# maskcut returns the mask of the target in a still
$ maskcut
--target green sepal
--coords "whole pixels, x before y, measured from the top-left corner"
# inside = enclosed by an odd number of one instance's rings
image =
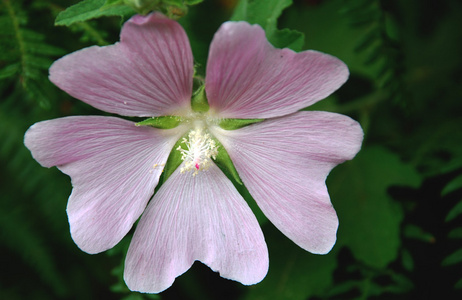
[[[233,130],[237,129],[256,123],[263,121],[265,119],[224,119],[220,121],[218,125],[223,129],[228,130]]]
[[[206,112],[209,110],[209,106],[205,91],[205,85],[201,85],[192,96],[191,103],[192,110],[196,112]]]
[[[187,134],[186,134],[178,140],[172,149],[171,153],[170,153],[164,168],[163,171],[161,179],[160,179],[162,183],[166,182],[166,181],[175,170],[180,166],[183,161],[181,158],[182,157],[182,153],[176,149],[184,144],[182,139],[187,137]]]
[[[161,129],[169,129],[177,127],[181,122],[182,118],[175,116],[163,116],[159,117],[155,117],[144,120],[135,124],[137,126],[148,126]]]
[[[149,12],[159,8],[160,4],[160,1],[158,0],[123,0],[124,4],[131,7],[131,8],[139,14],[144,15],[148,14]]]
[[[218,167],[229,177],[233,178],[238,184],[243,185],[243,184],[239,176],[237,171],[234,166],[229,155],[223,145],[216,139],[215,140],[216,144],[218,148],[218,153],[214,160]]]

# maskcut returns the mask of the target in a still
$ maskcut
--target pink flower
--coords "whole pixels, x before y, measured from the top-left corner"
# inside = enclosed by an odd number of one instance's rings
[[[325,180],[330,170],[338,164],[353,158],[360,148],[363,134],[358,123],[346,116],[327,112],[297,111],[326,97],[337,89],[348,79],[348,69],[341,61],[331,56],[314,51],[294,52],[288,49],[276,49],[269,44],[261,27],[243,22],[228,22],[221,26],[211,44],[206,72],[205,88],[210,108],[208,112],[194,112],[191,108],[193,73],[193,60],[188,38],[179,23],[155,13],[148,16],[134,16],[122,27],[121,42],[105,47],[89,47],[66,56],[55,62],[50,69],[50,80],[69,94],[101,110],[125,116],[147,117],[173,115],[181,117],[182,123],[173,129],[157,129],[114,117],[94,116],[75,116],[41,122],[32,126],[25,135],[25,143],[36,160],[45,167],[56,166],[71,177],[73,186],[67,209],[72,237],[76,244],[85,252],[98,253],[114,247],[126,234],[142,214],[127,254],[124,277],[129,288],[136,291],[158,293],[169,287],[176,277],[188,270],[195,260],[199,260],[224,277],[249,285],[257,283],[265,277],[268,267],[268,251],[259,224],[244,199],[212,160],[220,150],[215,143],[215,137],[228,152],[242,180],[268,219],[288,237],[305,250],[321,254],[329,252],[335,243],[338,220],[327,191]],[[164,165],[175,143],[185,135],[187,149],[181,149],[184,161],[161,187],[150,202]],[[224,130],[216,124],[224,118],[264,118],[268,120],[235,130]]]

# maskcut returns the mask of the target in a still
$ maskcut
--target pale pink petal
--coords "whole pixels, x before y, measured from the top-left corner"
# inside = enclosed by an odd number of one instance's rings
[[[266,121],[232,131],[213,128],[212,132],[221,142],[228,152],[243,182],[263,212],[274,225],[298,245],[308,251],[321,254],[329,252],[335,243],[338,220],[334,209],[331,204],[325,182],[327,176],[332,168],[346,160],[353,158],[360,148],[363,136],[362,130],[358,123],[346,116],[324,112],[299,112],[288,116]]]
[[[276,49],[267,41],[264,30],[257,25],[250,25],[244,22],[229,22],[223,24],[215,35],[211,45],[207,64],[206,91],[211,109],[222,118],[266,118],[280,116],[295,112],[316,102],[326,97],[336,90],[347,80],[349,73],[345,64],[338,59],[329,55],[314,51],[307,51],[296,53],[289,49]]]
[[[268,265],[268,253],[262,232],[256,219],[247,204],[224,174],[213,164],[208,171],[201,171],[196,177],[188,172],[181,174],[178,168],[156,194],[140,220],[127,254],[124,277],[128,287],[132,290],[141,292],[158,293],[171,286],[175,278],[188,270],[195,260],[199,260],[224,277],[249,285],[261,281],[267,273]]]
[[[175,21],[171,20],[160,14],[156,13],[146,16],[135,16],[124,24],[121,34],[121,42],[114,45],[102,47],[92,46],[65,56],[54,63],[50,69],[50,80],[59,87],[74,97],[83,101],[101,110],[127,116],[154,116],[174,114],[180,114],[189,109],[192,89],[193,59],[188,39],[182,27]]]
[[[145,127],[135,127],[134,122],[112,117],[92,116],[76,116],[40,122],[34,125],[25,133],[25,144],[31,151],[34,158],[45,167],[57,166],[62,171],[70,176],[72,180],[73,190],[69,200],[67,209],[72,236],[76,244],[84,251],[91,253],[97,253],[111,248],[123,238],[141,214],[152,195],[157,184],[165,162],[173,146],[185,131],[184,127],[180,127],[166,131]]]

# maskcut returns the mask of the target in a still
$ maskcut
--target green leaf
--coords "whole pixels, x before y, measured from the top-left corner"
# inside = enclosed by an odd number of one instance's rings
[[[435,238],[432,234],[425,231],[420,227],[413,224],[408,224],[404,229],[404,235],[405,237],[414,239],[422,241],[426,243],[433,243],[435,242]]]
[[[282,13],[283,10],[291,5],[292,5],[292,0],[241,0],[236,8],[234,13],[231,19],[233,21],[244,20],[254,24],[258,24],[266,30],[270,30],[272,31],[276,29],[277,20]]]
[[[455,289],[462,289],[462,278],[458,280],[454,286]]]
[[[403,249],[401,255],[402,260],[402,264],[405,269],[410,272],[414,270],[414,260],[411,254],[407,249]]]
[[[195,5],[200,3],[204,0],[109,0],[112,2],[118,2],[123,1],[123,3],[131,7],[137,14],[145,15],[153,11],[159,11],[163,13],[170,18],[176,19],[185,15],[188,11],[188,6]]]
[[[135,124],[137,126],[148,126],[161,129],[169,129],[177,127],[181,122],[182,118],[175,116],[163,116],[159,117],[155,117],[144,120]]]
[[[12,76],[18,74],[16,73],[20,72],[20,67],[21,67],[19,63],[15,63],[8,65],[0,70],[0,79],[4,79]]]
[[[387,193],[387,189],[393,185],[401,185],[418,186],[420,179],[418,173],[411,167],[401,162],[397,156],[381,147],[369,147],[360,151],[356,158],[342,166],[334,169],[327,182],[331,198],[339,216],[338,247],[344,245],[350,248],[354,256],[359,260],[372,267],[383,268],[389,263],[396,259],[400,245],[400,226],[403,216],[403,211],[400,205],[394,202]]]
[[[462,189],[462,174],[461,174],[449,182],[443,189],[441,193],[442,196],[444,196],[459,189]]]
[[[284,9],[292,5],[292,0],[241,0],[238,4],[231,19],[233,21],[246,21],[252,24],[258,24],[265,30],[267,38],[275,47],[282,48],[288,47],[298,52],[302,48],[304,41],[304,35],[297,31],[285,29],[281,30],[277,30],[277,20],[282,13]]]
[[[55,25],[59,25],[68,26],[74,23],[78,22],[82,22],[87,20],[104,16],[123,16],[135,13],[130,7],[124,5],[120,5],[121,1],[117,1],[116,3],[112,3],[115,1],[97,0],[84,0],[74,5],[59,13],[55,21]]]
[[[249,289],[244,300],[267,299],[283,299],[300,300],[311,299],[311,296],[322,295],[329,286],[331,286],[333,280],[332,274],[337,265],[337,254],[332,252],[326,255],[318,255],[312,254],[302,249],[280,233],[279,231],[272,226],[267,226],[262,229],[264,229],[266,241],[268,245],[270,256],[270,268],[268,274],[262,282],[255,286]]]
[[[295,51],[299,51],[303,48],[304,42],[304,34],[300,32],[293,30],[287,29],[278,30],[274,31],[272,36],[269,37],[269,41],[277,48],[289,48]]]
[[[447,216],[445,220],[445,222],[449,222],[456,218],[458,215],[462,214],[462,201],[459,201],[450,211]]]
[[[265,119],[224,119],[220,121],[219,126],[224,129],[227,130],[233,130],[237,129],[256,123],[263,121]]]
[[[196,5],[204,1],[205,0],[184,0],[184,3],[188,5]]]
[[[367,49],[375,43],[376,43],[378,38],[379,38],[380,32],[376,29],[378,28],[373,28],[360,39],[354,49],[355,52],[362,52],[362,51]]]
[[[333,286],[329,290],[326,295],[327,297],[331,297],[347,293],[355,289],[359,289],[361,286],[362,281],[354,280],[347,280],[347,281],[339,283],[337,283]]]
[[[446,266],[456,264],[462,262],[462,248],[458,250],[451,254],[442,261],[442,266]]]
[[[448,238],[457,239],[462,239],[462,227],[458,227],[452,230],[448,233]]]

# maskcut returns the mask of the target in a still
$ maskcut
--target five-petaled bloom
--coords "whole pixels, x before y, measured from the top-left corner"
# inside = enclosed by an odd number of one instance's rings
[[[347,81],[348,68],[337,58],[314,51],[294,52],[288,49],[275,49],[267,40],[261,27],[243,22],[228,22],[223,24],[213,38],[206,68],[205,90],[210,109],[205,112],[194,111],[191,107],[194,66],[189,40],[180,24],[157,13],[146,16],[135,16],[123,25],[120,42],[106,47],[89,47],[66,56],[55,62],[50,69],[50,80],[69,94],[103,111],[133,117],[177,116],[183,121],[172,129],[160,129],[149,126],[135,126],[134,122],[114,117],[96,116],[75,116],[40,122],[32,126],[25,135],[25,143],[36,160],[45,167],[56,166],[71,177],[73,186],[67,209],[72,238],[84,252],[97,253],[110,249],[126,235],[141,215],[126,257],[124,279],[131,290],[158,293],[169,287],[176,277],[188,270],[195,260],[199,260],[224,277],[248,285],[262,281],[268,270],[268,251],[258,222],[243,198],[213,160],[219,151],[227,151],[242,181],[268,219],[291,240],[307,251],[321,254],[329,252],[335,243],[338,220],[327,191],[325,180],[331,169],[338,164],[353,158],[360,148],[363,133],[358,123],[348,117],[334,113],[300,110],[328,96]],[[171,150],[180,152],[184,160],[150,200]],[[222,119],[267,119],[235,130],[225,130],[218,125]],[[185,137],[182,149],[172,149],[177,141]]]

